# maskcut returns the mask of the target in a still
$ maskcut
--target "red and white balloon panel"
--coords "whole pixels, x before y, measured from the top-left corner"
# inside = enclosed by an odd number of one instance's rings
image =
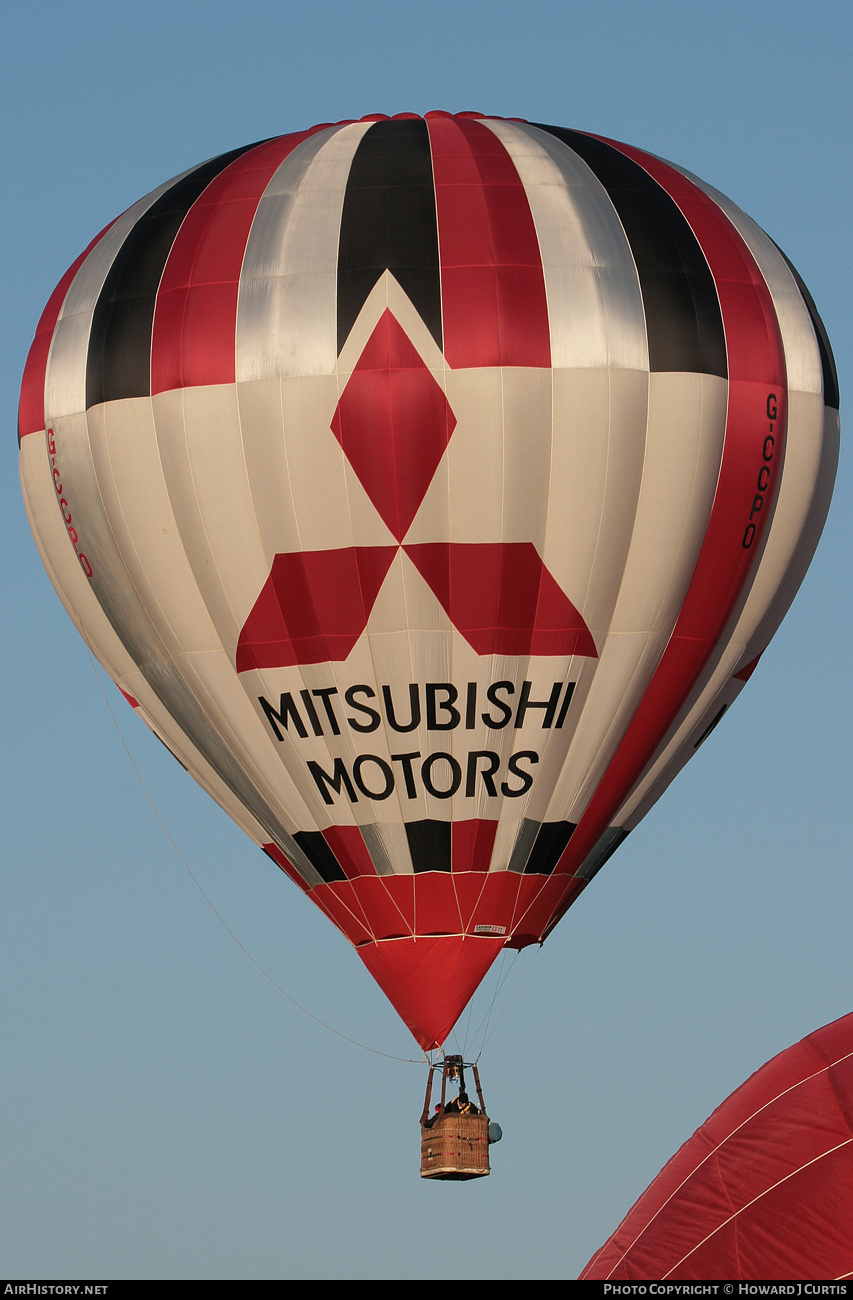
[[[26,365],[19,416],[24,497],[43,561],[71,617],[120,688],[193,776],[345,933],[423,1047],[440,1044],[500,949],[541,940],[733,701],[789,605],[814,551],[829,504],[838,447],[837,385],[828,342],[804,286],[774,243],[728,200],[682,171],[636,149],[573,131],[481,116],[437,113],[325,125],[223,154],[159,188],[106,227],[61,281],[44,312]]]

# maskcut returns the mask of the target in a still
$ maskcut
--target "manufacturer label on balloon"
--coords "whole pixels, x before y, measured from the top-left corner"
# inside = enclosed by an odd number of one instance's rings
[[[472,748],[466,752],[426,752],[413,748],[394,753],[393,733],[478,731],[482,734],[533,727],[537,732],[563,729],[577,683],[556,680],[543,690],[528,679],[518,683],[507,679],[486,685],[472,680],[459,687],[451,682],[409,683],[401,686],[356,684],[341,692],[334,686],[281,692],[275,704],[263,695],[256,696],[270,732],[278,743],[312,744],[314,737],[326,740],[348,733],[375,733],[393,742],[385,754],[362,752],[352,759],[343,756],[303,757],[314,787],[327,807],[339,799],[384,801],[394,793],[411,801],[428,795],[438,799],[488,797],[518,798],[531,789],[540,755],[536,749]]]
[[[488,934],[503,935],[507,933],[507,926],[497,925],[479,924],[474,927],[474,934]]]
[[[344,692],[343,701],[357,716],[341,708],[337,686],[299,690],[300,705],[291,692],[281,692],[277,709],[261,694],[258,701],[277,740],[284,740],[283,731],[292,731],[304,740],[311,732],[314,736],[341,735],[342,725],[355,732],[370,733],[378,730],[383,721],[392,732],[405,733],[414,731],[424,722],[427,731],[451,731],[461,726],[470,731],[480,723],[492,730],[501,730],[511,723],[516,731],[522,728],[528,713],[540,712],[542,729],[563,727],[576,683],[554,681],[547,699],[531,699],[533,683],[525,679],[517,689],[515,682],[504,680],[490,684],[484,692],[477,682],[467,682],[464,696],[455,684],[448,682],[411,683],[396,694],[390,685],[383,685],[378,692],[368,684],[353,685]],[[405,692],[408,697],[404,705],[401,698]]]
[[[333,804],[333,794],[340,796],[344,791],[352,804],[358,802],[358,792],[375,801],[384,801],[402,784],[408,799],[415,799],[425,793],[439,799],[449,799],[462,790],[463,766],[451,753],[439,752],[422,757],[420,752],[391,754],[391,764],[379,755],[361,754],[354,760],[350,774],[343,759],[335,757],[332,773],[313,759],[306,764],[325,803]],[[477,792],[480,777],[488,795],[493,798],[499,793],[509,799],[528,793],[533,783],[533,773],[520,764],[537,765],[540,756],[534,751],[520,751],[511,755],[506,766],[507,774],[517,780],[494,780],[502,767],[500,755],[491,750],[470,751],[465,764],[464,779],[464,797],[473,798]]]

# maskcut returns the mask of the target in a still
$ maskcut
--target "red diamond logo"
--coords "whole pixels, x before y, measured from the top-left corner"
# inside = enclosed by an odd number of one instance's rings
[[[239,636],[236,659],[237,670],[345,660],[366,628],[376,598],[399,548],[404,550],[459,632],[479,655],[597,656],[594,641],[583,619],[557,583],[530,542],[404,544],[404,540],[457,424],[443,391],[394,316],[386,309],[375,327],[344,390],[330,426],[376,510],[402,547],[395,545],[279,554]]]
[[[457,422],[442,390],[393,315],[386,308],[367,343],[338,403],[331,427],[366,492],[393,535],[401,542],[413,521]]]
[[[398,548],[388,547],[357,547],[323,551],[276,554],[270,574],[240,634],[236,655],[236,671],[345,660],[364,630],[377,595]]]
[[[583,619],[553,578],[531,543],[454,544],[445,542],[403,546],[405,551],[433,591],[455,626],[479,655],[572,655],[596,656],[595,644]]]

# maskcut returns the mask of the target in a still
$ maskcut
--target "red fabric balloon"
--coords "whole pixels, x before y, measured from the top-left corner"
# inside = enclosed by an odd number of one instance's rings
[[[34,536],[54,585],[88,645],[140,716],[198,782],[349,940],[425,1051],[440,1046],[498,953],[542,941],[730,708],[794,597],[819,539],[834,480],[839,434],[837,378],[823,327],[805,288],[772,240],[721,194],[652,155],[576,131],[498,118],[432,113],[324,124],[220,154],[157,188],[106,228],[60,282],[40,320],[23,378],[19,419],[21,480]]]
[[[853,1012],[810,1035],[773,1058],[738,1088],[676,1153],[581,1273],[582,1279],[840,1279],[853,1274]]]

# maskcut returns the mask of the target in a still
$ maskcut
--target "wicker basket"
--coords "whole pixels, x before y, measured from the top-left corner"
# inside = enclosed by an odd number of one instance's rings
[[[438,1117],[431,1128],[422,1127],[421,1158],[421,1177],[462,1180],[489,1174],[488,1137],[489,1120],[485,1114],[471,1115],[448,1113]]]

